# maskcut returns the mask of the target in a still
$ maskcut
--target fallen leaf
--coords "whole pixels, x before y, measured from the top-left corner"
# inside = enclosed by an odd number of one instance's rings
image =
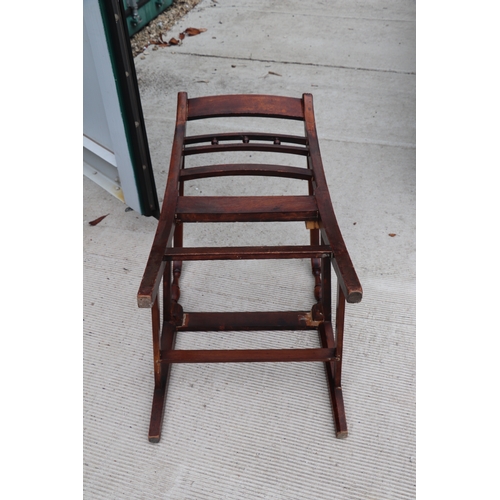
[[[275,75],[275,76],[279,76],[281,77],[282,75],[272,71],[269,71],[268,74]]]
[[[155,45],[155,47],[168,47],[170,44],[166,42],[159,42],[151,41],[150,43]],[[154,47],[153,50],[155,50]]]
[[[389,233],[390,238],[391,237],[395,237],[397,235],[394,233]]]
[[[185,34],[189,36],[194,36],[206,31],[208,30],[205,28],[194,28],[190,27],[185,30],[184,31]]]
[[[179,39],[182,40],[185,38],[185,33],[180,33],[179,35]]]
[[[168,47],[169,45],[169,43],[164,40],[162,34],[160,32],[158,41],[151,40],[150,43],[158,47],[158,46],[163,47]]]
[[[108,215],[110,214],[106,214],[106,215],[100,217],[94,220],[89,222],[89,225],[94,226],[100,223],[103,219]]]
[[[172,38],[169,40],[169,44],[172,45],[179,45],[180,41],[175,38]]]

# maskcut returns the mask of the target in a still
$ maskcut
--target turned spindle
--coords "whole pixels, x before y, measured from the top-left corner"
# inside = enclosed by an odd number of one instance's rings
[[[171,287],[171,311],[172,319],[176,325],[181,325],[183,318],[183,311],[182,307],[178,302],[180,298],[181,293],[180,292],[179,282],[182,268],[182,261],[175,261],[173,267],[173,279]]]

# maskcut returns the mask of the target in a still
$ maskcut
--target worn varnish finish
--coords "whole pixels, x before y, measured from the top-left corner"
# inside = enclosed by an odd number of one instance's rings
[[[164,201],[157,230],[138,294],[138,306],[152,308],[153,355],[155,384],[149,434],[150,442],[159,442],[170,370],[172,363],[276,362],[321,361],[325,366],[337,438],[345,438],[347,434],[341,379],[345,309],[346,302],[355,303],[362,299],[362,290],[336,220],[326,181],[317,137],[312,98],[311,94],[304,94],[302,99],[276,96],[254,95],[213,96],[188,99],[185,92],[178,95],[177,117]],[[311,259],[314,301],[310,311],[262,312],[184,312],[180,302],[180,282],[183,260],[292,259]],[[211,222],[258,222],[262,221],[305,221],[310,233],[310,245],[302,246],[211,247],[183,248],[183,224]],[[317,329],[322,347],[314,349],[213,350],[174,350],[177,332],[297,330]],[[184,181],[211,177],[240,175],[283,177],[307,181],[308,193],[302,196],[263,196],[231,197],[184,196]],[[216,133],[186,137],[186,123],[191,120],[231,116],[251,116],[277,118],[304,121],[305,136],[249,132]],[[263,151],[306,156],[305,168],[268,164],[224,164],[185,168],[185,156],[228,151]],[[337,280],[337,305],[334,319],[332,314],[331,271],[333,266]],[[163,278],[163,296],[160,302],[159,289]],[[160,305],[164,313],[161,322]]]
[[[315,220],[318,216],[318,207],[314,196],[257,196],[231,197],[183,196],[177,201],[176,218],[182,222],[262,222]]]
[[[183,315],[182,323],[177,327],[177,331],[248,331],[271,330],[296,330],[315,329],[319,326],[319,322],[315,321],[309,311],[287,311],[271,312],[268,311],[264,312],[190,312]]]

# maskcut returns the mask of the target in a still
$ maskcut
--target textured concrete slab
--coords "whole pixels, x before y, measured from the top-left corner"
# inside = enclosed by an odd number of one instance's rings
[[[336,440],[323,366],[319,363],[176,365],[172,371],[161,443],[154,445],[146,441],[153,385],[150,321],[148,310],[138,310],[135,298],[157,223],[137,214],[84,178],[84,498],[92,499],[141,498],[174,499],[415,499],[415,147],[414,2],[278,1],[249,0],[245,2],[205,0],[171,31],[171,37],[187,26],[206,27],[208,32],[186,40],[182,47],[161,49],[135,59],[159,197],[163,197],[175,116],[176,93],[184,89],[191,97],[224,93],[268,93],[300,97],[304,91],[314,94],[318,132],[329,186],[339,222],[364,289],[363,302],[347,307],[343,382],[349,438]],[[184,265],[181,301],[186,310],[263,310],[311,307],[313,280],[307,261],[278,262],[201,262]],[[186,244],[256,244],[307,243],[307,232],[302,224],[225,224],[188,226]],[[179,334],[179,348],[318,347],[316,332],[223,332]],[[242,178],[234,180],[191,181],[186,189],[193,194],[269,194],[278,188],[272,180]],[[287,194],[302,193],[305,188],[300,180],[284,183]],[[281,130],[300,134],[300,124],[292,123]],[[86,222],[109,213],[101,223],[91,228]],[[235,120],[219,123],[223,131],[234,128]],[[191,123],[192,133],[203,133],[203,125]],[[251,120],[248,128],[260,128],[263,121]],[[275,130],[274,120],[263,126]]]
[[[391,10],[391,2],[358,3],[347,8],[344,2],[305,2],[301,1],[287,2],[218,2],[216,9],[207,7],[199,18],[202,22],[210,24],[209,36],[196,37],[175,50],[179,52],[222,58],[236,58],[332,67],[342,67],[415,74],[415,24],[408,10],[405,16]],[[195,18],[191,16],[179,23],[181,28],[189,27],[185,24]],[[406,2],[410,9],[414,8],[414,2]]]

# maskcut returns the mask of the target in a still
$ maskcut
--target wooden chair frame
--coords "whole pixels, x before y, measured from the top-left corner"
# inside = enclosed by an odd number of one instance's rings
[[[345,304],[361,302],[362,290],[335,217],[324,172],[316,130],[312,94],[303,94],[302,99],[261,95],[233,95],[189,98],[183,91],[178,96],[176,124],[164,201],[152,247],[138,294],[138,307],[152,309],[154,376],[155,382],[149,436],[151,443],[160,440],[165,401],[171,365],[175,363],[322,361],[325,366],[337,437],[342,439],[348,435],[341,384]],[[184,312],[178,301],[180,296],[179,282],[183,261],[196,260],[261,259],[298,259],[310,259],[315,280],[314,293],[316,302],[309,311],[265,312],[226,312],[222,313]],[[310,245],[303,246],[200,248],[183,248],[183,224],[193,222],[274,221],[299,221],[305,221],[310,233]],[[175,350],[176,333],[185,331],[292,330],[297,329],[318,329],[322,348],[296,349],[220,350]],[[229,175],[250,175],[284,177],[307,180],[309,188],[309,196],[264,196],[226,197],[184,196],[184,181],[195,179]],[[304,121],[305,136],[243,132],[186,136],[187,121],[207,118],[249,116],[279,118]],[[184,168],[184,157],[195,154],[232,151],[260,151],[284,153],[306,156],[307,168],[262,164],[229,164]],[[337,277],[337,301],[334,327],[332,323],[331,265]],[[163,279],[163,320],[161,325],[159,291]]]

